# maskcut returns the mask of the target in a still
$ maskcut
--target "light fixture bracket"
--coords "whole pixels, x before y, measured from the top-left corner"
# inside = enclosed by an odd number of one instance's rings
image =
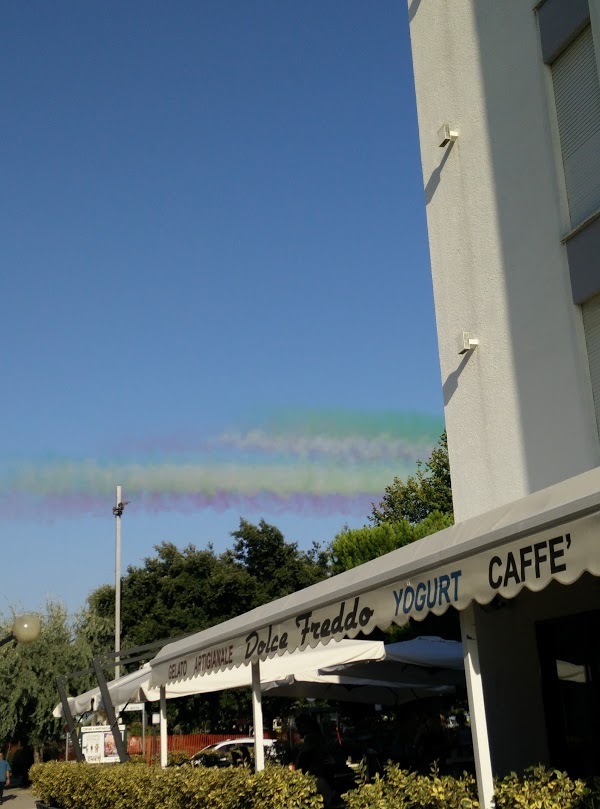
[[[450,124],[444,123],[437,132],[439,148],[445,148],[449,143],[453,143],[458,137],[458,131],[451,129]]]
[[[459,354],[463,354],[467,352],[472,351],[479,345],[479,339],[475,337],[472,333],[468,332],[462,332],[461,336],[459,340]]]

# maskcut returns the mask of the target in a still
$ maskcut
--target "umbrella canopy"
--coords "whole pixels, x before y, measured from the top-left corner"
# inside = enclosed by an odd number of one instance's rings
[[[330,664],[319,670],[322,675],[339,673],[345,676],[370,681],[382,681],[408,685],[413,688],[434,688],[439,686],[464,685],[465,681],[462,644],[457,641],[446,640],[435,636],[422,636],[412,640],[385,645],[385,659],[376,663],[360,661],[354,661],[342,664]]]
[[[435,636],[421,636],[414,639],[385,645],[386,660],[409,663],[421,666],[456,670],[464,671],[464,656],[462,643],[458,641],[448,640]]]
[[[391,681],[339,675],[328,675],[315,672],[300,672],[273,682],[269,682],[261,684],[261,690],[271,695],[296,699],[304,698],[313,699],[323,699],[340,702],[354,702],[373,705],[397,705],[423,698],[454,692],[455,685],[435,685],[423,686],[415,683]]]
[[[283,697],[324,699],[388,705],[399,704],[416,699],[452,692],[456,685],[464,685],[462,644],[437,637],[420,637],[414,640],[385,645],[379,641],[346,640],[269,659],[261,664],[261,691]],[[251,686],[251,668],[247,665],[170,683],[166,687],[166,698],[173,698]],[[138,671],[124,676],[107,684],[114,705],[123,705],[129,702],[153,702],[159,700],[160,690],[150,686],[151,667],[147,664]],[[68,700],[71,712],[78,715],[102,707],[101,690],[97,687]],[[57,717],[63,716],[63,705],[59,703],[52,714]]]
[[[384,644],[380,641],[343,640],[313,649],[300,650],[270,659],[261,664],[261,683],[275,683],[291,676],[300,676],[302,672],[315,673],[324,666],[382,660],[385,656]],[[236,668],[196,676],[184,681],[172,682],[166,685],[166,698],[173,698],[249,686],[251,685],[251,669],[248,664]],[[160,694],[159,688],[150,687],[151,666],[147,665],[138,671],[124,676],[107,684],[113,705],[121,705],[131,702],[158,701]],[[69,699],[71,714],[79,715],[101,707],[101,693],[99,687]],[[57,717],[63,716],[63,705],[59,702],[52,714]]]

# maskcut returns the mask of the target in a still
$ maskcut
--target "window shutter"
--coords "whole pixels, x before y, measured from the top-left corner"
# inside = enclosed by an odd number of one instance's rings
[[[584,30],[566,49],[551,66],[563,162],[569,205],[571,224],[573,228],[600,207],[600,85],[591,26],[588,25]]]
[[[583,318],[587,347],[594,404],[598,429],[600,434],[600,295],[596,295],[582,305]]]

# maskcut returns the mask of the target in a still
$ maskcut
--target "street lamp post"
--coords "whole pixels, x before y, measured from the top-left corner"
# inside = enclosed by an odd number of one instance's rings
[[[36,640],[40,633],[41,629],[41,621],[38,615],[31,613],[16,616],[14,620],[11,631],[6,637],[0,640],[0,647],[14,640],[23,644],[28,644]]]
[[[122,490],[120,485],[116,486],[116,504],[113,508],[113,514],[116,520],[115,557],[115,652],[117,655],[120,651],[121,603],[121,573],[120,569],[121,563],[121,518],[125,507],[128,501],[122,501]],[[115,677],[117,680],[120,675],[119,657],[116,656]]]

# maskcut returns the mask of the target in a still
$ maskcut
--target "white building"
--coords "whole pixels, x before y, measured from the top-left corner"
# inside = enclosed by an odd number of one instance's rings
[[[600,0],[467,0],[409,0],[409,8],[439,343],[457,524],[315,585],[163,647],[150,664],[150,685],[161,693],[161,724],[166,727],[166,691],[196,678],[245,666],[252,685],[256,751],[262,750],[261,670],[269,658],[324,645],[455,608],[460,616],[480,804],[485,809],[493,807],[493,775],[543,762],[568,769],[572,774],[600,774],[600,346]]]
[[[456,520],[462,521],[600,466],[600,196],[600,0],[408,0],[437,326]],[[600,773],[600,581],[587,573],[569,587],[554,582],[538,594],[525,590],[499,610],[475,608],[493,772],[501,772],[543,761],[583,773]]]

